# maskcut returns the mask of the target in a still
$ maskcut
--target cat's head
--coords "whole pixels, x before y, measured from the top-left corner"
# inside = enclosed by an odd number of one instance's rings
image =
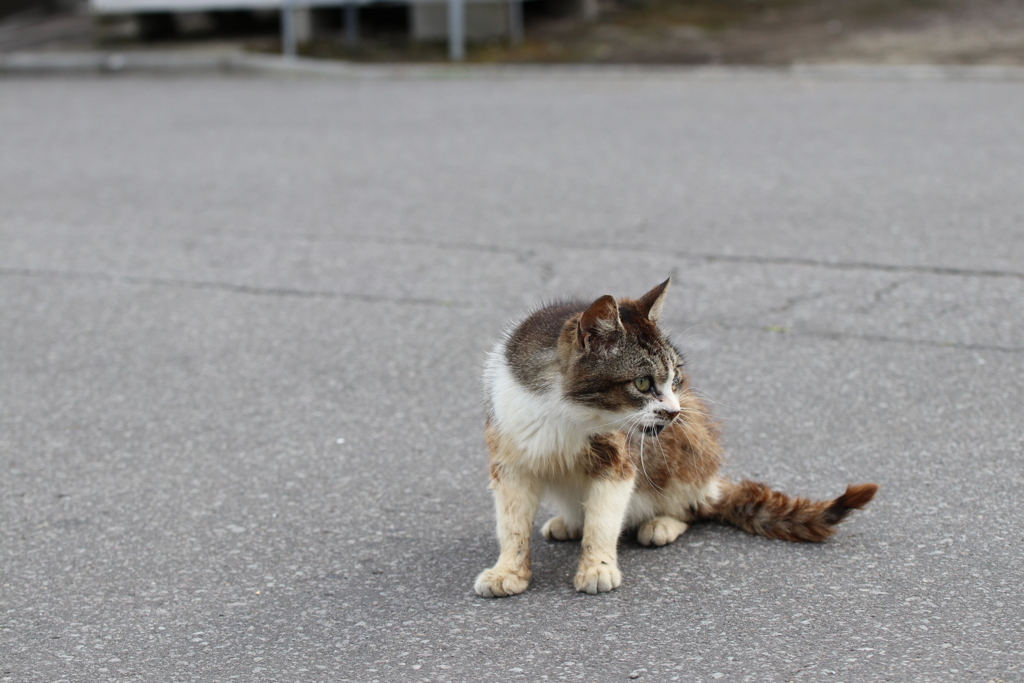
[[[624,298],[617,300],[607,295],[596,300],[581,314],[570,319],[564,329],[561,341],[564,363],[562,389],[567,400],[614,414],[621,422],[617,429],[642,431],[649,435],[656,435],[679,415],[680,407],[677,392],[681,391],[686,380],[682,370],[683,359],[658,326],[670,278],[637,300]]]

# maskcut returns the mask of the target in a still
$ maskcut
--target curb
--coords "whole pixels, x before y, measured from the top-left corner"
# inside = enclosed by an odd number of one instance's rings
[[[127,72],[178,73],[212,72],[229,70],[231,63],[239,56],[234,53],[138,52],[91,52],[16,52],[0,55],[0,74],[27,74],[31,75],[62,74],[66,75]]]
[[[499,78],[674,78],[724,80],[777,76],[828,80],[921,81],[1024,81],[1024,66],[1000,65],[929,65],[803,64],[788,66],[726,66],[543,64],[476,65],[472,64],[366,64],[309,58],[251,54],[239,51],[219,52],[135,51],[89,52],[16,52],[0,54],[0,75],[36,75],[155,74],[242,74],[359,79],[384,79],[403,78],[426,79]]]

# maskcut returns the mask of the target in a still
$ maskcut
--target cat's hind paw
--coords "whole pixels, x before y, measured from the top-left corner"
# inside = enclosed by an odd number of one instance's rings
[[[478,595],[489,598],[496,597],[506,597],[524,592],[528,586],[531,576],[529,571],[521,572],[495,567],[484,571],[477,577],[474,588]]]
[[[557,516],[548,520],[543,526],[541,531],[544,538],[549,541],[555,540],[559,541],[578,540],[582,537],[582,528],[575,528],[568,526],[562,516]]]
[[[647,546],[663,546],[674,541],[689,528],[687,524],[673,517],[665,516],[658,516],[643,523],[637,533],[637,539],[640,544]]]
[[[577,591],[592,594],[607,592],[619,587],[622,582],[621,572],[615,563],[599,562],[580,567],[574,579],[574,584]]]

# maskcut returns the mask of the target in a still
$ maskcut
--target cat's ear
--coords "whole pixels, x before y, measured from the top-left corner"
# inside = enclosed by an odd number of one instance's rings
[[[638,300],[640,310],[651,321],[657,323],[661,317],[664,300],[671,281],[671,277],[655,287]]]
[[[624,330],[619,315],[618,306],[614,298],[609,295],[605,295],[595,301],[582,315],[577,326],[577,341],[580,348],[588,351],[598,348],[605,348],[616,342]]]

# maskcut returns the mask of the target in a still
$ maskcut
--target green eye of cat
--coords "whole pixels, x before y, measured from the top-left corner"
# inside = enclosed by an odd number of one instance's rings
[[[635,379],[634,383],[637,389],[642,392],[645,392],[649,390],[651,386],[651,378],[647,376],[639,377]]]

